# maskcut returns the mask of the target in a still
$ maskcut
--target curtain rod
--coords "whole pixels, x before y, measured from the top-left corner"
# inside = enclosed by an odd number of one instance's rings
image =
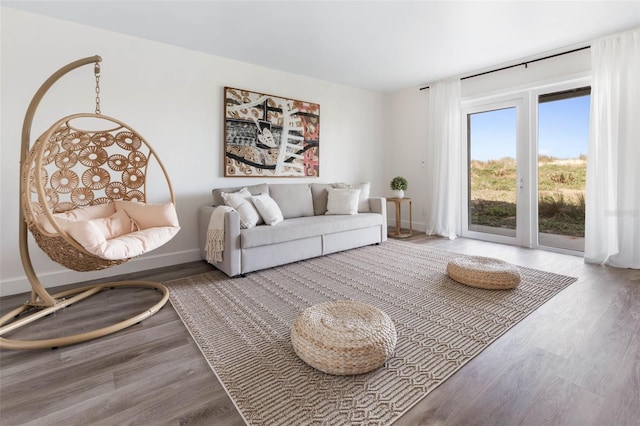
[[[583,46],[585,47],[578,48],[563,52],[523,62],[516,64],[511,65],[488,71],[483,72],[468,76],[460,78],[460,80],[464,80],[496,72],[524,65],[526,69],[529,64],[540,61],[564,55],[588,49],[591,47],[589,46]],[[426,86],[419,89],[421,91],[429,88],[431,86]]]

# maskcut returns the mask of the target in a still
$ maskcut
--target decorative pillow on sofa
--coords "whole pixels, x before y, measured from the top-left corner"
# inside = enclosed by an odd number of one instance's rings
[[[221,193],[226,205],[235,209],[238,213],[240,217],[240,222],[241,228],[249,229],[255,227],[258,223],[262,223],[262,219],[251,200],[251,194],[247,188],[243,188],[239,191],[230,193]]]
[[[256,196],[252,196],[251,199],[252,201],[265,223],[271,226],[283,221],[283,216],[281,211],[279,207],[275,201],[267,194],[261,194]]]
[[[326,215],[353,215],[358,213],[358,206],[360,193],[360,189],[344,189],[328,188],[327,210]]]
[[[239,187],[235,187],[217,188],[212,190],[213,207],[216,207],[222,205],[226,205],[222,197],[221,193],[231,193],[240,191],[244,187],[240,186]],[[265,183],[253,185],[247,186],[243,186],[253,195],[258,195],[262,193],[269,193],[269,186]]]
[[[359,196],[358,209],[358,213],[366,213],[370,212],[369,200],[370,194],[370,183],[351,184],[339,183],[333,184],[334,188],[343,189],[358,189],[361,191]]]

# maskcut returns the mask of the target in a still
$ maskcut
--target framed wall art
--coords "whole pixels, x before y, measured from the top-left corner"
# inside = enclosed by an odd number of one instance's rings
[[[234,88],[224,87],[225,114],[224,131],[225,177],[319,177],[320,106],[317,104]]]

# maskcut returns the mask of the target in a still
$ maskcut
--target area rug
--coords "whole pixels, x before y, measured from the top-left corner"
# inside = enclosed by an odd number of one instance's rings
[[[551,273],[520,267],[523,282],[514,290],[483,290],[459,284],[446,275],[447,261],[462,255],[401,241],[390,240],[380,245],[360,248],[249,274],[243,278],[230,278],[217,271],[168,282],[171,302],[246,422],[251,425],[292,425],[296,424],[363,425],[390,424],[418,402],[501,335],[576,279]],[[370,304],[384,310],[393,320],[398,336],[395,355],[382,367],[370,373],[354,376],[333,376],[318,371],[307,365],[296,356],[290,344],[290,328],[298,313],[306,307],[330,300],[353,300]]]

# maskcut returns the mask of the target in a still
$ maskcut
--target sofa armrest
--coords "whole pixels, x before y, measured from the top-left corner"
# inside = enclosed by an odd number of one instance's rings
[[[386,198],[382,197],[370,197],[369,199],[370,211],[373,213],[380,213],[383,217],[381,231],[381,242],[386,241],[387,239],[387,208]]]
[[[212,263],[215,267],[223,271],[229,276],[235,276],[241,274],[241,258],[240,223],[239,214],[235,211],[230,211],[225,214],[225,235],[224,244],[223,261],[218,263]],[[206,252],[205,248],[208,228],[211,215],[216,207],[209,206],[201,206],[198,213],[199,231],[200,253],[202,258],[206,260]]]

